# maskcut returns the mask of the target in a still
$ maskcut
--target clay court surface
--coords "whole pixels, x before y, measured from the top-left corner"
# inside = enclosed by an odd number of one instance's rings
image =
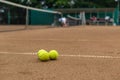
[[[64,28],[58,27],[59,28],[54,28],[38,26],[31,26],[26,30],[25,31],[24,26],[11,26],[7,25],[9,26],[0,26],[0,80],[120,80],[120,27],[110,26],[84,26],[68,27]],[[35,53],[40,49],[45,49],[48,51],[52,49],[56,49],[59,53],[60,55],[58,59],[59,60],[44,62],[39,61]]]

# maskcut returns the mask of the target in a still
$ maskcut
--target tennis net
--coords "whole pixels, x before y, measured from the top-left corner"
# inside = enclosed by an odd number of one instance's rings
[[[1,3],[0,10],[0,24],[24,24],[26,25],[33,24],[37,25],[36,24],[42,25],[42,24],[46,25],[49,24],[53,24],[51,23],[55,21],[54,20],[56,17],[57,16],[61,15],[61,12],[51,10],[47,10],[43,9],[35,8],[27,6],[26,6],[19,4],[4,0],[0,0],[0,5]],[[46,19],[48,20],[43,20]],[[46,22],[47,21],[49,22]]]

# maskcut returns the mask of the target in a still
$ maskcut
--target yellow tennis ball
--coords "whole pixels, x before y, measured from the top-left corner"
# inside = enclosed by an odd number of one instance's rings
[[[49,53],[49,58],[52,60],[56,60],[57,59],[59,55],[57,51],[55,50],[51,50]]]
[[[46,50],[42,49],[37,52],[37,56],[42,52],[48,52]]]
[[[44,50],[42,50],[38,51],[38,55],[37,53],[39,59],[42,61],[48,61],[49,60],[49,56],[48,52]]]

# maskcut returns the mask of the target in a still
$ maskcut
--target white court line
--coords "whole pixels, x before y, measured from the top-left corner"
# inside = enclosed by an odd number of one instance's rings
[[[59,56],[68,57],[77,57],[90,58],[101,58],[114,59],[120,59],[120,57],[115,56],[117,57],[113,56],[102,56],[90,55],[61,55]]]
[[[103,56],[91,55],[58,55],[61,57],[75,57],[88,58],[98,58],[111,59],[120,59],[120,56]],[[18,54],[31,55],[36,55],[37,53],[38,52],[34,53],[23,53],[11,52],[0,52],[0,54],[16,54],[20,55]]]
[[[0,52],[1,53],[5,54],[4,53],[6,54],[10,52]]]

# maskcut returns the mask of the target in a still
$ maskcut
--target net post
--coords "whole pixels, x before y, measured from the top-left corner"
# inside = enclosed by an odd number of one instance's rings
[[[27,29],[29,24],[29,17],[28,19],[29,15],[29,11],[27,7],[26,12],[26,18],[25,29]]]
[[[7,23],[9,26],[11,22],[10,18],[11,19],[10,11],[9,7],[7,10],[8,10],[7,16],[8,20],[7,18]]]

